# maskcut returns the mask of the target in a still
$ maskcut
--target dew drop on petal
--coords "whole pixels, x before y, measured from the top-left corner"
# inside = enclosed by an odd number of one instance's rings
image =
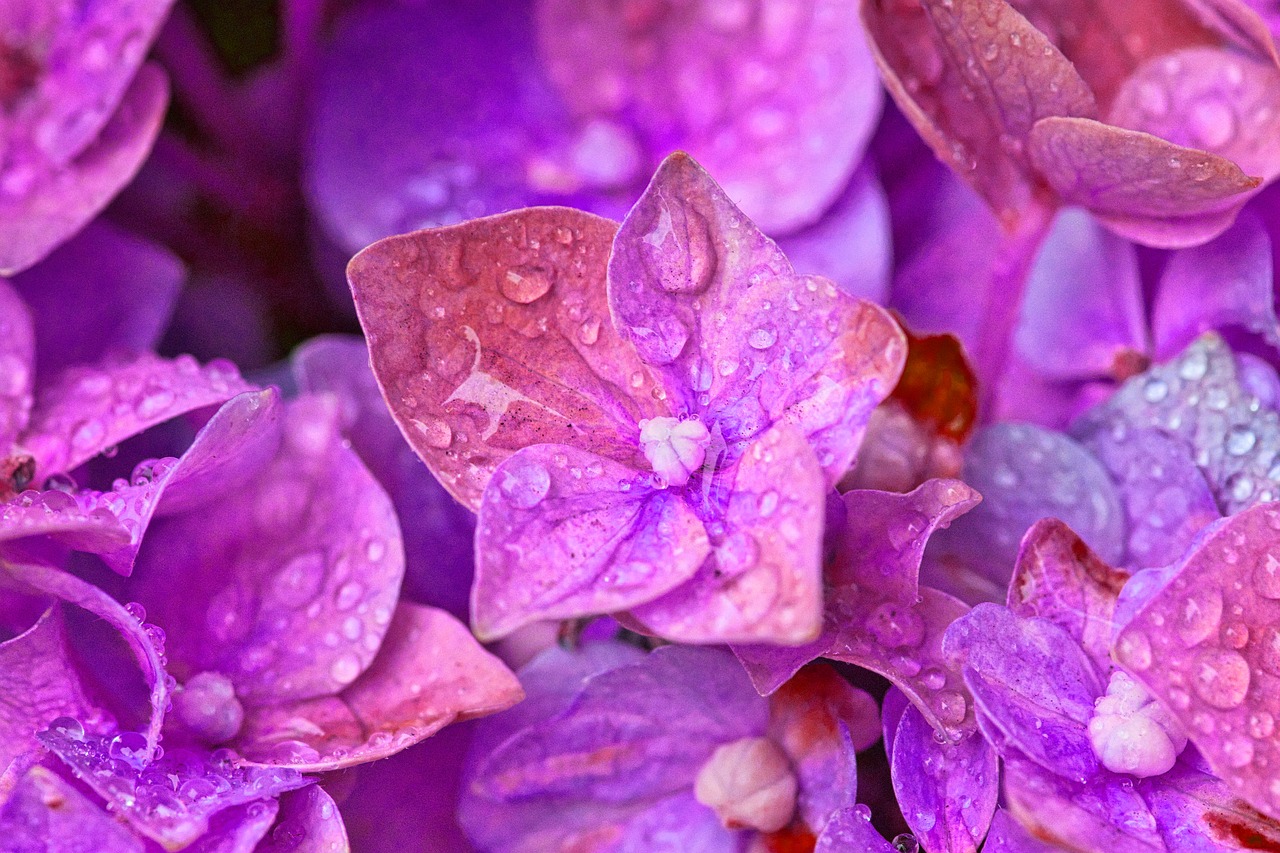
[[[503,295],[513,302],[520,304],[530,304],[545,295],[551,288],[553,281],[553,273],[543,267],[528,265],[523,265],[508,270],[500,281],[500,288]]]
[[[498,473],[500,492],[509,503],[520,509],[531,509],[541,503],[550,490],[551,480],[549,471],[539,463],[525,459],[518,459],[511,462]]]
[[[1223,649],[1205,649],[1197,659],[1192,683],[1199,697],[1213,707],[1225,710],[1237,707],[1244,701],[1251,679],[1249,664],[1237,651]]]

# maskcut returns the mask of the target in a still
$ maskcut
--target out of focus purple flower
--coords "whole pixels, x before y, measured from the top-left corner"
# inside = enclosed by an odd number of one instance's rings
[[[349,270],[380,385],[403,433],[452,494],[480,513],[472,619],[481,637],[498,637],[532,620],[621,612],[657,634],[689,641],[802,641],[813,636],[820,620],[820,528],[825,492],[847,471],[870,412],[896,381],[904,353],[900,330],[880,309],[848,298],[823,279],[796,275],[774,244],[754,229],[703,171],[683,154],[671,157],[618,231],[610,221],[558,208],[535,209],[382,241],[356,257]]]

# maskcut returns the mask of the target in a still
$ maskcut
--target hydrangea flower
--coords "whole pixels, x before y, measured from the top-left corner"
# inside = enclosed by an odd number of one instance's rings
[[[539,208],[381,241],[355,258],[348,271],[383,394],[404,435],[454,496],[479,513],[472,622],[481,638],[495,638],[533,620],[615,612],[659,635],[687,641],[805,641],[820,624],[820,542],[824,494],[849,467],[870,412],[897,380],[905,350],[901,332],[882,310],[845,296],[822,279],[796,275],[774,244],[758,232],[693,160],[678,153],[667,160],[623,225],[559,208]]]

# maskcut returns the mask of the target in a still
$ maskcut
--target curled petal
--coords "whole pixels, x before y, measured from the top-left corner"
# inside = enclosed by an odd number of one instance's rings
[[[842,853],[855,850],[861,853],[894,853],[895,848],[880,835],[872,825],[870,819],[870,810],[863,804],[836,813],[823,829],[814,849],[816,853]]]
[[[347,853],[350,849],[346,829],[336,803],[321,785],[311,785],[304,788],[286,793],[280,799],[279,819],[269,839],[255,848],[255,853],[291,853],[315,850]]]
[[[35,766],[23,777],[0,809],[0,832],[13,850],[36,850],[60,853],[86,849],[82,844],[92,838],[93,849],[102,853],[143,853],[145,844],[106,811],[88,799],[72,784],[45,767]]]

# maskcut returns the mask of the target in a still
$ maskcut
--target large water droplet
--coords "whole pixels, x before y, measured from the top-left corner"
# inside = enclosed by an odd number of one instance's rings
[[[1244,701],[1251,679],[1250,667],[1244,657],[1232,650],[1210,648],[1203,651],[1197,658],[1193,679],[1193,685],[1198,695],[1211,706],[1225,710],[1237,707]]]
[[[123,761],[136,769],[142,769],[146,763],[147,740],[145,736],[136,732],[127,731],[119,734],[112,739],[108,748],[108,755],[112,758]]]
[[[452,444],[453,438],[452,429],[444,420],[436,417],[429,417],[423,420],[414,419],[411,422],[416,432],[421,435],[427,445],[437,449],[446,449]]]
[[[552,272],[542,267],[530,265],[521,265],[508,270],[499,282],[502,294],[512,301],[521,304],[529,304],[544,296],[551,288],[554,276]]]
[[[777,340],[777,333],[774,329],[767,327],[759,327],[748,333],[747,340],[750,347],[757,350],[764,350],[773,346]]]
[[[1269,599],[1280,599],[1280,547],[1275,547],[1264,552],[1258,561],[1253,572],[1253,583],[1258,594]]]
[[[1234,456],[1242,456],[1248,453],[1256,446],[1257,436],[1252,429],[1244,425],[1236,425],[1228,432],[1225,441],[1225,447],[1228,453]]]
[[[295,608],[305,605],[314,599],[322,587],[325,575],[326,563],[324,556],[318,550],[295,557],[285,566],[269,589],[268,595],[286,607]]]
[[[530,509],[541,503],[548,493],[551,485],[550,473],[544,466],[532,460],[524,459],[513,459],[498,474],[500,491],[509,503],[520,509]]]
[[[866,620],[865,627],[881,645],[891,648],[917,646],[922,641],[924,633],[924,623],[920,616],[911,609],[892,602],[886,602],[878,606]]]
[[[1217,633],[1222,615],[1223,601],[1221,592],[1211,589],[1195,590],[1182,603],[1178,612],[1177,632],[1186,645],[1193,646]]]
[[[49,730],[75,741],[82,741],[85,736],[85,730],[80,721],[72,717],[65,716],[61,716],[54,719],[49,725]]]

